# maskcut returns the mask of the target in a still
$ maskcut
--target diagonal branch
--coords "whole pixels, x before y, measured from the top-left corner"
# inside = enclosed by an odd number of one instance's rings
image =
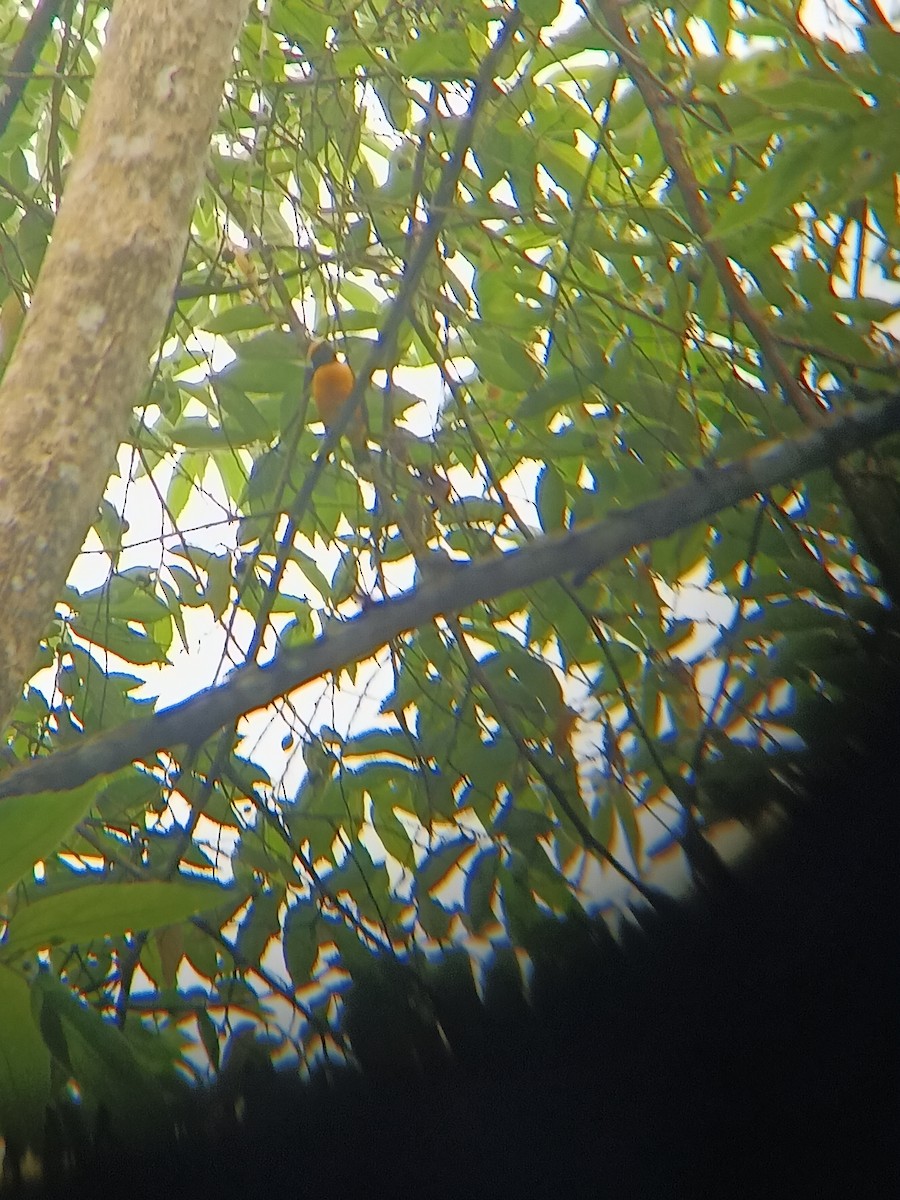
[[[5,132],[31,78],[35,65],[50,32],[52,24],[61,6],[60,0],[39,0],[31,16],[27,27],[17,46],[5,74],[4,82],[0,92],[0,137]]]
[[[412,591],[376,605],[310,644],[283,652],[265,666],[248,665],[236,671],[227,681],[150,717],[125,724],[86,742],[16,769],[0,781],[0,797],[68,789],[175,745],[200,745],[222,727],[314,679],[373,654],[392,639],[436,617],[551,578],[574,574],[576,582],[634,547],[669,536],[776,485],[788,483],[900,429],[900,392],[882,402],[856,406],[828,424],[793,439],[767,444],[741,460],[703,472],[684,473],[685,482],[634,507],[564,533],[538,538],[522,547],[440,573]]]

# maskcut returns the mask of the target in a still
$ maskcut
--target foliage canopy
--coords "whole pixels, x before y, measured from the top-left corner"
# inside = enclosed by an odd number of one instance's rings
[[[895,171],[898,41],[878,12],[811,32],[783,0],[661,8],[533,0],[507,5],[330,4],[277,0],[252,12],[239,42],[165,340],[95,523],[4,740],[5,761],[18,768],[146,715],[154,689],[229,683],[234,668],[314,645],[424,581],[445,589],[443,612],[327,676],[195,745],[190,733],[78,788],[0,802],[0,881],[7,890],[0,958],[0,1018],[33,1030],[0,1065],[0,1090],[30,1100],[3,1120],[25,1128],[66,1080],[124,1116],[157,1099],[159,1083],[196,1035],[216,1070],[223,1040],[247,1019],[265,1024],[274,1054],[316,1055],[337,1036],[335,997],[377,950],[413,957],[466,936],[526,947],[543,914],[589,909],[614,871],[642,890],[652,856],[728,815],[752,822],[778,790],[773,769],[833,698],[864,695],[868,635],[887,610],[897,472],[889,441],[837,469],[794,479],[616,559],[454,610],[454,576],[470,564],[603,519],[812,426],[894,386],[897,249]],[[36,55],[0,130],[0,318],[7,357],[38,272],[103,40],[104,4],[77,0],[40,31],[28,5],[0,5],[3,56],[31,38]],[[365,456],[315,422],[302,379],[310,339],[333,336],[360,377],[370,436]]]

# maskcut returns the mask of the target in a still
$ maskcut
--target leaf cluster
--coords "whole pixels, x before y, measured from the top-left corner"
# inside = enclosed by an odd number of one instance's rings
[[[118,466],[3,746],[15,766],[140,715],[170,666],[212,646],[201,683],[314,638],[423,579],[632,506],[671,485],[675,474],[738,458],[802,425],[778,379],[792,377],[825,413],[888,389],[895,352],[897,242],[893,153],[899,61],[887,28],[871,22],[839,42],[810,34],[783,0],[736,6],[723,1],[631,13],[627,48],[594,5],[561,27],[555,2],[487,7],[276,0],[251,17],[240,40],[169,326]],[[654,859],[697,827],[735,816],[752,825],[779,791],[784,756],[839,699],[865,708],[888,606],[836,478],[821,472],[641,549],[578,583],[556,578],[490,602],[447,614],[396,639],[376,661],[350,662],[316,694],[293,695],[202,746],[173,746],[83,791],[2,802],[0,855],[8,924],[0,950],[0,1023],[21,1019],[29,1031],[9,1079],[29,1079],[31,1117],[67,1079],[113,1103],[87,1059],[138,1064],[151,1019],[173,1058],[192,1040],[214,1071],[239,1018],[264,1025],[276,1053],[315,1054],[336,1038],[342,993],[372,958],[473,939],[523,946],[545,917],[590,910],[615,872],[640,890]],[[6,357],[33,288],[100,50],[103,4],[73,3],[48,32],[20,102],[0,134],[0,321]],[[305,353],[313,335],[332,336],[356,371],[378,366],[362,383],[369,435],[364,457],[342,438],[328,445],[303,384]],[[888,537],[897,520],[897,446],[889,440],[857,465]],[[19,5],[0,28],[7,53],[28,25]],[[700,196],[709,220],[700,228],[683,184]],[[490,88],[476,87],[485,60],[496,51]],[[770,331],[772,354],[759,345],[753,314]],[[377,342],[389,313],[398,331],[390,345]],[[641,79],[665,99],[664,122]],[[109,1072],[128,1091],[131,1065]],[[670,161],[674,143],[692,178]]]

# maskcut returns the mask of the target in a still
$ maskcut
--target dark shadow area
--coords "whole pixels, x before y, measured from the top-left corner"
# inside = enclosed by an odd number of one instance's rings
[[[527,991],[512,951],[496,955],[479,997],[465,954],[450,955],[422,975],[393,960],[375,962],[349,998],[345,1025],[363,1070],[322,1071],[309,1083],[259,1063],[231,1076],[213,1093],[191,1095],[177,1119],[179,1133],[159,1138],[141,1155],[54,1118],[44,1185],[28,1194],[65,1197],[371,1196],[622,1197],[872,1197],[893,1194],[898,1157],[898,965],[900,704],[893,686],[871,694],[873,716],[821,730],[817,748],[798,765],[804,788],[792,801],[787,830],[707,891],[626,916],[618,939],[599,918],[548,922],[534,931],[529,950],[535,967]]]

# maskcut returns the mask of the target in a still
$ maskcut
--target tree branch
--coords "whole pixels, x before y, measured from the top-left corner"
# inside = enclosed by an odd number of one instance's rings
[[[0,137],[4,133],[27,85],[31,81],[34,68],[60,7],[60,0],[40,0],[32,14],[25,32],[18,44],[5,75],[5,81],[0,93]]]
[[[223,726],[322,675],[337,672],[347,664],[372,655],[393,638],[418,627],[442,613],[453,612],[552,577],[574,574],[577,581],[638,545],[669,536],[776,485],[788,483],[900,429],[900,392],[882,402],[856,406],[826,425],[789,440],[766,444],[746,457],[718,468],[685,474],[687,481],[630,509],[564,533],[539,538],[518,549],[479,560],[425,581],[420,587],[379,604],[308,645],[285,651],[265,666],[247,665],[221,684],[150,717],[119,726],[84,743],[20,767],[0,781],[0,798],[73,788],[94,777],[111,772],[170,746],[201,744]]]

